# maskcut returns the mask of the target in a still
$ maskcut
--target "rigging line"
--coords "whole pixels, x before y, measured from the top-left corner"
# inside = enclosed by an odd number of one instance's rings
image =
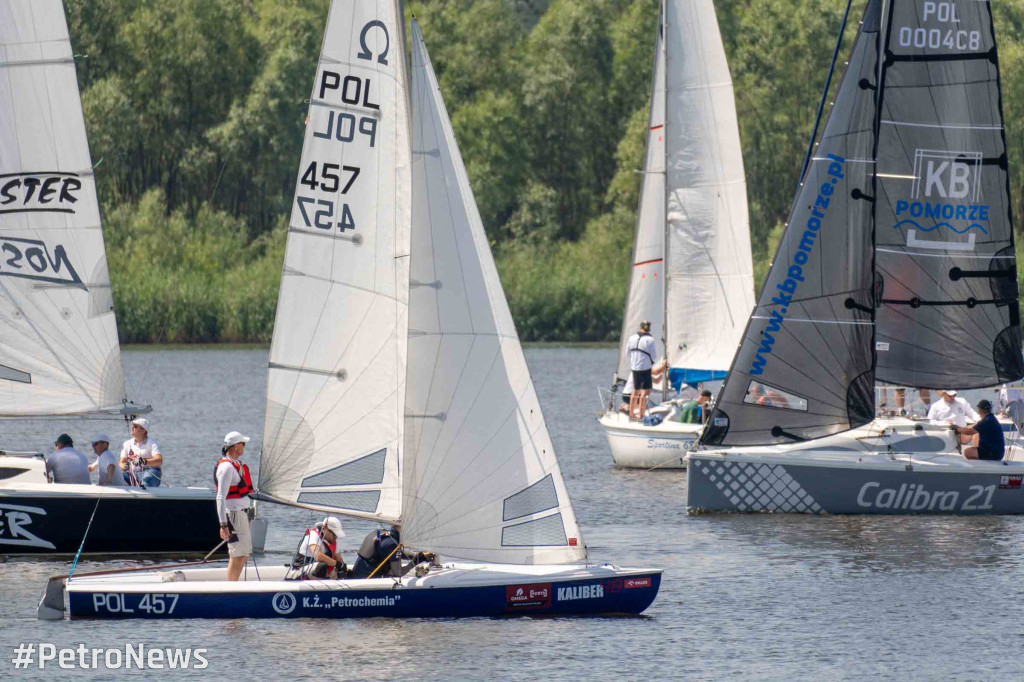
[[[836,65],[841,48],[853,0],[848,0],[841,24],[831,62],[819,104],[814,125],[800,175],[798,189],[805,179],[820,125]]]
[[[72,578],[78,562],[83,550],[85,542],[92,524],[102,496],[97,496],[96,501],[85,530],[82,540],[74,558],[68,577],[68,581],[70,582]]]

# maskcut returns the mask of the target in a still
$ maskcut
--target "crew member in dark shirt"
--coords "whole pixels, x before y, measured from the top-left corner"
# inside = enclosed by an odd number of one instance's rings
[[[992,413],[992,406],[990,401],[982,399],[976,406],[981,419],[973,426],[959,427],[953,427],[958,434],[972,436],[971,443],[963,448],[963,456],[970,460],[978,459],[982,460],[999,461],[1004,458],[1005,442],[1001,425]]]

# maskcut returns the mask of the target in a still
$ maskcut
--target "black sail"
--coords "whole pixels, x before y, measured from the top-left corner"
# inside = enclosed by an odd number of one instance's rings
[[[821,437],[859,426],[873,419],[873,365],[872,188],[881,0],[870,0],[834,104],[799,191],[768,276],[701,442],[710,445],[747,445],[777,443]]]
[[[896,0],[888,9],[880,75],[875,230],[879,305],[876,314],[877,379],[888,383],[931,388],[975,388],[1016,380],[1023,376],[1016,270],[998,62],[990,2],[975,0],[935,2]]]

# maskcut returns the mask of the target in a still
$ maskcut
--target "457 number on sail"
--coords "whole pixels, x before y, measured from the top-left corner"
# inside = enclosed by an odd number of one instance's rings
[[[314,227],[330,231],[336,226],[341,233],[350,229],[354,230],[356,226],[352,213],[347,203],[340,203],[340,209],[333,199],[318,199],[297,194],[296,201],[306,227]],[[312,161],[303,173],[299,184],[308,187],[312,190],[326,192],[332,194],[347,194],[360,173],[360,168],[354,166]]]

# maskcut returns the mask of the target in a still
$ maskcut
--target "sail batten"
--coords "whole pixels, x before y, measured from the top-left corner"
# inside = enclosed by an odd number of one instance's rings
[[[72,50],[61,0],[0,0],[0,243],[5,257],[0,277],[0,416],[46,416],[106,413],[118,410],[125,399],[125,385],[96,192]]]
[[[410,262],[409,347],[405,420],[403,542],[409,546],[465,559],[518,564],[563,563],[584,559],[586,552],[498,275],[457,144],[418,25],[412,22],[412,93],[413,150],[431,150],[413,155],[413,213]]]

